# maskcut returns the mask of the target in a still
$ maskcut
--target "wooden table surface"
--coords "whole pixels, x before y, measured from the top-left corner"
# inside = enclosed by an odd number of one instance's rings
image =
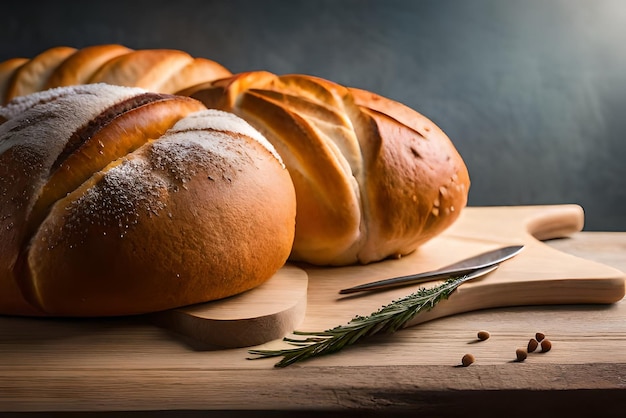
[[[311,416],[323,411],[341,412],[341,416],[491,416],[626,416],[626,299],[611,305],[565,305],[491,309],[438,319],[355,345],[341,352],[281,369],[274,368],[275,359],[248,361],[247,349],[212,350],[189,343],[142,318],[91,320],[40,320],[0,317],[0,412],[0,416],[28,416],[57,410],[59,416],[73,416],[90,411],[98,417],[100,411],[124,411],[123,416],[238,416],[244,410],[247,416]],[[548,241],[557,249],[626,271],[626,232],[579,232],[568,238]],[[533,353],[523,362],[515,362],[515,349],[526,345],[536,332],[544,332],[554,345],[548,353]],[[458,366],[464,353],[472,353],[477,361],[469,367]],[[477,343],[476,332],[487,329],[492,337]]]

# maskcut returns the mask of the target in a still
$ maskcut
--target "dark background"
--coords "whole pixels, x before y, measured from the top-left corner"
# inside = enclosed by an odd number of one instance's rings
[[[99,43],[120,43],[133,48],[174,48],[215,60],[235,72],[263,69],[278,73],[303,73],[316,75],[347,85],[364,88],[401,102],[428,116],[448,134],[467,163],[472,181],[469,204],[473,206],[577,203],[586,210],[586,230],[626,230],[626,6],[623,0],[332,0],[112,1],[103,2],[69,1],[16,1],[4,5],[0,27],[0,60],[18,56],[31,57],[52,46],[66,45],[78,48]]]

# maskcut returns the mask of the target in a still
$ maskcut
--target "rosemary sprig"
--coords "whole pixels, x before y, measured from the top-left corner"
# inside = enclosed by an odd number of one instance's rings
[[[344,325],[340,325],[322,332],[311,332],[293,331],[294,335],[307,337],[303,339],[285,337],[283,340],[296,348],[270,350],[252,349],[248,353],[257,357],[248,358],[253,360],[258,359],[283,356],[282,360],[275,364],[275,367],[285,367],[294,363],[314,357],[334,353],[365,338],[382,333],[392,333],[401,328],[422,311],[429,311],[440,301],[448,298],[451,293],[460,285],[471,278],[467,276],[452,277],[440,285],[430,288],[421,288],[407,296],[392,302],[367,316],[357,316]]]

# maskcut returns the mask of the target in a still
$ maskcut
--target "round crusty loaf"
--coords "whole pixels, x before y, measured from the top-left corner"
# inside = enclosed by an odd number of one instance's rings
[[[55,87],[95,83],[104,83],[121,86],[138,87],[151,91],[163,93],[172,93],[197,84],[232,75],[230,71],[217,62],[205,58],[193,57],[184,51],[169,49],[146,49],[134,50],[118,44],[91,45],[80,49],[62,46],[47,49],[31,59],[15,58],[0,63],[0,105],[4,104],[16,97]]]
[[[321,265],[342,265],[373,262],[389,257],[397,257],[413,252],[418,246],[439,234],[454,222],[466,205],[470,182],[466,166],[450,140],[435,124],[419,113],[401,104],[366,91],[344,87],[324,79],[302,75],[277,76],[267,72],[258,71],[239,74],[232,77],[198,85],[178,93],[199,99],[208,106],[235,113],[259,130],[275,146],[288,168],[295,186],[298,205],[295,238],[291,259]]]
[[[0,125],[0,249],[0,314],[26,315],[89,316],[124,315],[150,312],[227,297],[252,288],[267,280],[284,264],[291,250],[295,226],[295,195],[291,179],[275,149],[253,128],[235,115],[205,108],[199,101],[184,97],[152,93],[139,89],[97,84],[58,88],[16,99],[0,111],[5,122]]]

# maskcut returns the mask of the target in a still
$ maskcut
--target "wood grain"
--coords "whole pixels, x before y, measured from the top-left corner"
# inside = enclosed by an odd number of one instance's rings
[[[157,313],[151,316],[155,323],[190,339],[190,343],[229,348],[252,346],[281,338],[299,326],[304,317],[306,308],[308,277],[305,271],[295,266],[287,265],[282,268],[269,280],[253,290],[225,299]]]
[[[614,268],[564,253],[550,247],[538,240],[564,236],[581,230],[585,214],[578,205],[467,208],[452,228],[401,260],[389,260],[368,265],[335,268],[304,266],[311,282],[307,292],[305,272],[288,265],[266,284],[236,297],[161,313],[156,317],[159,324],[199,342],[224,347],[241,347],[261,344],[277,340],[296,328],[320,331],[348,322],[355,314],[367,315],[381,306],[415,291],[423,284],[376,292],[338,295],[339,289],[362,283],[435,269],[467,257],[505,245],[524,244],[525,248],[520,255],[504,263],[493,273],[463,285],[447,300],[442,302],[433,310],[415,318],[408,326],[450,315],[482,309],[507,306],[585,303],[612,303],[624,297],[624,274]],[[303,315],[308,299],[309,313]],[[425,286],[433,286],[439,282],[433,282]],[[301,276],[291,277],[297,271]]]
[[[548,413],[572,416],[623,416],[626,398],[626,302],[622,300],[612,304],[578,304],[523,306],[486,309],[440,318],[356,345],[341,352],[282,369],[273,369],[274,360],[247,361],[247,348],[221,350],[192,347],[175,334],[142,317],[95,320],[42,320],[0,317],[0,411],[7,412],[64,411],[60,416],[83,411],[150,411],[149,416],[232,416],[245,409],[249,416],[293,416],[311,416],[320,411],[340,411],[342,416],[405,416],[463,416],[477,408],[485,408],[480,416],[544,416]],[[626,233],[572,232],[571,237],[546,241],[549,247],[626,271]],[[554,345],[549,353],[533,353],[522,363],[514,361],[516,348],[524,345],[537,330],[545,333]],[[476,362],[467,368],[459,366],[461,357],[469,351],[476,356]],[[490,339],[477,343],[476,333],[483,328],[491,332]],[[312,313],[310,302],[306,314]]]
[[[525,248],[518,256],[504,263],[496,270],[483,278],[464,284],[447,300],[441,303],[431,311],[416,318],[411,325],[450,315],[482,309],[510,306],[587,303],[613,303],[623,298],[625,290],[624,273],[612,267],[561,252],[538,240],[561,237],[580,231],[584,220],[582,209],[576,205],[467,208],[457,222],[447,231],[412,254],[399,260],[390,260],[366,266],[356,266],[337,268],[306,268],[310,282],[308,297],[309,311],[314,314],[306,316],[303,325],[304,330],[323,330],[348,321],[354,314],[367,315],[381,306],[415,291],[424,284],[370,293],[360,293],[346,296],[338,294],[339,289],[385,278],[432,270],[461,259],[506,245],[524,244]]]

